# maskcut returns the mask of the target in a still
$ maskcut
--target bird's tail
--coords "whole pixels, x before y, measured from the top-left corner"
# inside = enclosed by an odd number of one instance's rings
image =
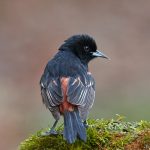
[[[78,108],[75,108],[74,111],[70,112],[71,111],[65,111],[64,114],[64,139],[66,139],[68,143],[74,143],[77,137],[79,137],[81,140],[86,141],[86,130],[82,122],[80,117]]]

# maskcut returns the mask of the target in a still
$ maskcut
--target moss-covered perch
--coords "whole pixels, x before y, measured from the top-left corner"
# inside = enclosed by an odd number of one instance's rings
[[[73,144],[67,144],[63,139],[62,135],[42,137],[41,134],[44,130],[40,131],[39,130],[36,134],[32,135],[27,139],[20,144],[19,149],[20,150],[150,150],[150,122],[146,121],[134,122],[126,122],[122,120],[122,116],[121,118],[119,115],[117,119],[105,120],[104,119],[98,120],[88,120],[88,124],[92,126],[87,129],[87,142],[85,143],[79,140],[78,140]],[[63,130],[63,129],[62,125],[56,129],[59,131]]]

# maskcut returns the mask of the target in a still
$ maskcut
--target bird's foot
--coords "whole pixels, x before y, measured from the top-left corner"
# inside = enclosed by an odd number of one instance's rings
[[[84,123],[83,123],[85,128],[88,128],[90,126],[86,123],[87,124]]]
[[[83,124],[85,128],[94,127],[94,125],[89,125],[86,120],[85,122],[84,120]]]
[[[83,124],[85,128],[88,128],[89,126],[87,122],[88,121],[84,121]]]
[[[94,125],[92,125],[84,124],[84,127],[87,128],[92,128],[96,126]]]
[[[57,134],[59,133],[54,130],[51,130],[46,132],[45,132],[40,135],[44,136],[55,135],[59,135]]]

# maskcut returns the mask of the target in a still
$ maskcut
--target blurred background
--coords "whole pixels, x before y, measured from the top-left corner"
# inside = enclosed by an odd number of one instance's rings
[[[7,150],[11,150],[16,149],[20,142],[37,130],[50,126],[54,120],[49,112],[42,103],[40,94],[39,81],[47,61],[54,56],[58,48],[63,42],[67,38],[74,34],[85,33],[89,34],[95,38],[99,49],[103,50],[111,59],[110,61],[102,59],[97,59],[90,63],[90,70],[95,78],[96,82],[96,101],[90,113],[90,118],[104,118],[109,119],[115,117],[115,114],[120,114],[126,116],[128,121],[150,120],[150,0],[112,0],[75,0],[77,1],[69,0],[21,0],[0,0],[0,104],[0,149]]]

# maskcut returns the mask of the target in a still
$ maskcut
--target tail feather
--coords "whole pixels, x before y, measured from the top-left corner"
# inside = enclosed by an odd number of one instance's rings
[[[69,143],[73,143],[76,139],[75,131],[74,131],[72,118],[70,112],[66,111],[64,114],[64,137],[68,142]]]
[[[81,120],[78,109],[76,108],[75,110],[71,112],[67,111],[64,112],[64,137],[67,141],[69,143],[74,143],[77,137],[79,137],[81,140],[86,141],[86,130]]]

